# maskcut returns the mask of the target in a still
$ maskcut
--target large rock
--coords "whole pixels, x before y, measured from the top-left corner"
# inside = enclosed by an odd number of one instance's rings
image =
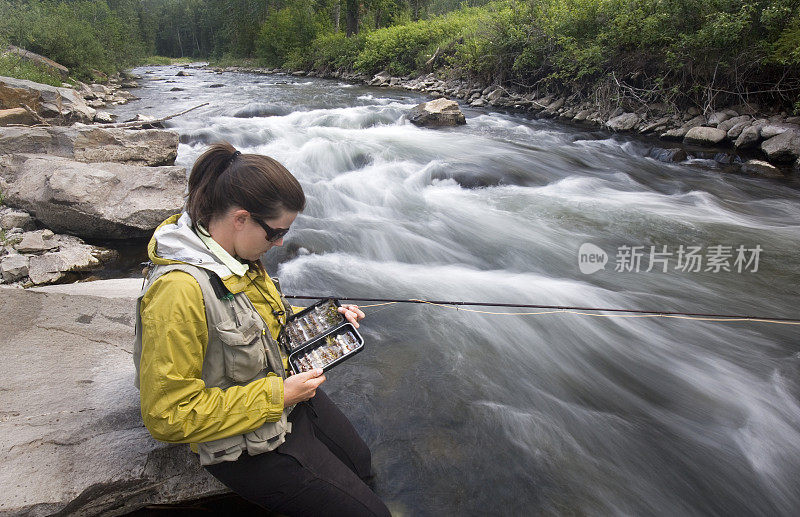
[[[155,129],[145,130],[137,130],[118,128],[105,128],[93,126],[74,125],[70,127],[12,127],[0,128],[0,154],[41,153],[73,159],[84,162],[100,162],[109,161],[131,163],[154,166],[174,164],[177,153],[179,138],[178,134],[172,131]]]
[[[167,444],[155,441],[142,424],[138,393],[133,385],[134,370],[131,358],[133,329],[132,309],[141,281],[133,280],[123,298],[116,280],[111,298],[81,295],[83,284],[56,287],[61,290],[69,288],[72,294],[5,288],[0,288],[0,337],[4,358],[0,363],[0,408],[0,447],[3,451],[3,467],[0,471],[0,485],[5,489],[0,501],[0,514],[36,517],[47,515],[114,516],[123,515],[150,504],[176,503],[229,491],[205,471],[186,444]]]
[[[735,126],[742,123],[747,122],[752,119],[749,115],[743,115],[726,119],[718,124],[717,127],[719,129],[727,132]]]
[[[706,121],[702,115],[697,115],[692,118],[679,127],[680,128],[671,129],[660,135],[660,138],[668,140],[682,140],[685,136],[692,128],[702,126]]]
[[[418,126],[454,126],[466,123],[464,114],[460,109],[456,101],[441,98],[435,100],[417,105],[409,112],[408,117],[409,121]]]
[[[0,107],[5,109],[21,107],[23,104],[27,105],[43,117],[51,119],[51,123],[68,124],[75,122],[91,123],[96,111],[87,105],[82,97],[74,89],[55,87],[26,80],[0,76]]]
[[[786,163],[790,163],[800,157],[800,133],[793,131],[787,131],[762,142],[761,149],[767,156],[771,162]]]
[[[374,86],[382,86],[387,85],[391,79],[391,75],[386,71],[381,71],[373,76],[372,80],[367,84]]]
[[[19,154],[0,157],[0,187],[6,195],[5,201],[9,206],[25,210],[54,231],[89,238],[140,238],[148,236],[165,217],[181,211],[186,181],[184,168],[176,166],[151,167],[105,162],[89,164],[55,156]]]
[[[755,147],[761,139],[761,131],[762,125],[755,124],[748,127],[744,128],[734,143],[735,147],[741,149],[745,149]]]
[[[694,127],[687,132],[684,138],[684,142],[688,144],[694,144],[710,146],[717,145],[725,139],[727,135],[726,131],[717,128],[707,127]]]
[[[606,124],[607,127],[615,131],[629,131],[639,123],[641,119],[636,113],[624,113],[620,115],[610,119]]]

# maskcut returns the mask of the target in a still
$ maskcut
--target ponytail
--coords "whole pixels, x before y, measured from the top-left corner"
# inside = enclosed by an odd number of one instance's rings
[[[305,198],[302,188],[296,178],[281,164],[268,156],[255,154],[242,154],[227,142],[215,143],[197,159],[189,175],[186,208],[196,231],[199,224],[208,229],[211,219],[224,213],[232,206],[238,206],[262,219],[271,219],[280,216],[284,210],[301,212],[305,207]]]

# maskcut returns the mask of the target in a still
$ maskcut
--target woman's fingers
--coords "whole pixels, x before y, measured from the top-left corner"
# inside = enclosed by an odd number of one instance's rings
[[[364,312],[359,309],[357,305],[345,305],[338,308],[338,311],[343,314],[345,318],[357,328],[359,327],[358,321],[364,318],[365,316]]]

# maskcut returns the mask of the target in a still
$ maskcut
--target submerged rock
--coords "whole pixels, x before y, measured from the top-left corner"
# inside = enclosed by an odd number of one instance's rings
[[[414,124],[420,126],[452,126],[466,124],[465,116],[459,107],[456,101],[441,98],[428,102],[422,103],[416,106],[409,112],[408,117],[409,121]]]

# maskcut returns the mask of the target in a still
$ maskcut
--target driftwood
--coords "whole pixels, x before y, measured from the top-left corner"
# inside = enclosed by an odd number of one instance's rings
[[[207,102],[177,113],[157,119],[146,121],[146,120],[117,123],[96,124],[92,127],[109,128],[127,128],[148,125],[157,124],[162,122],[182,115],[201,107],[208,105],[209,103]]]

